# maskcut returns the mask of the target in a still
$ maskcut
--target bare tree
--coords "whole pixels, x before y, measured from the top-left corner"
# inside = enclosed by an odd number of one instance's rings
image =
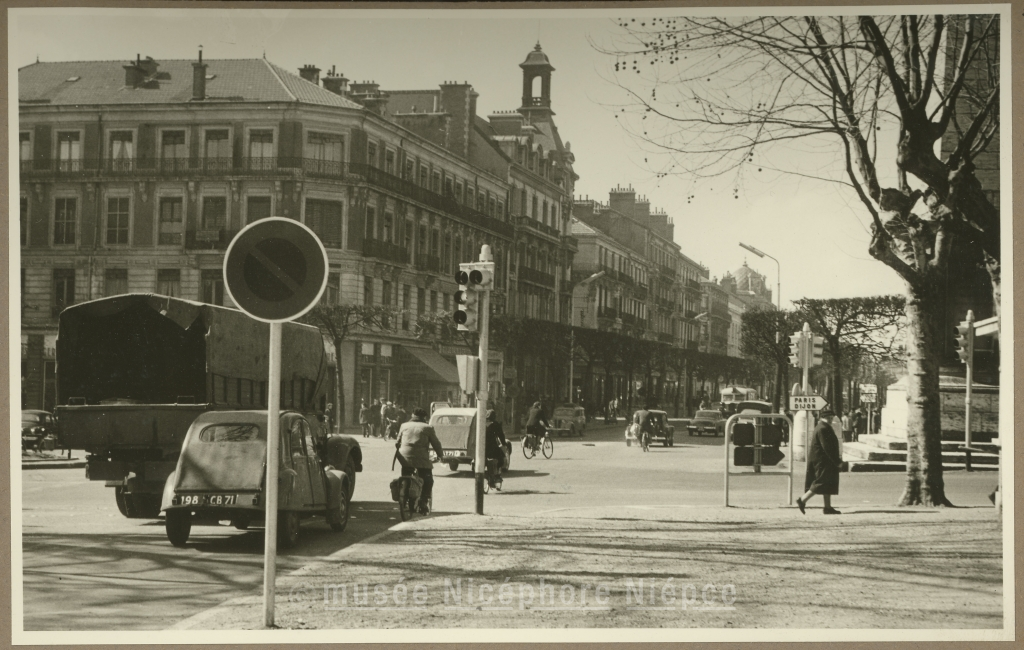
[[[322,334],[333,343],[335,354],[335,391],[334,402],[336,406],[335,432],[339,431],[345,417],[341,345],[354,333],[374,329],[386,331],[394,329],[395,319],[399,314],[395,308],[386,306],[362,305],[333,305],[320,303],[302,317],[303,321],[319,328]]]
[[[950,253],[955,240],[979,247],[991,280],[997,314],[1000,294],[1000,216],[976,177],[975,161],[997,136],[999,123],[998,16],[871,16],[688,17],[621,20],[613,42],[597,48],[613,57],[617,82],[629,95],[629,112],[622,106],[620,122],[654,152],[668,155],[659,173],[702,177],[734,175],[737,197],[743,176],[773,163],[772,156],[787,148],[775,170],[842,184],[854,193],[871,219],[869,253],[897,273],[907,286],[908,416],[908,474],[902,504],[948,505],[942,475],[939,370],[943,331],[942,293],[946,283]],[[945,158],[938,156],[936,143],[945,137],[953,144]],[[808,156],[792,156],[793,149],[802,147]]]
[[[905,319],[905,299],[901,296],[875,296],[871,297],[835,299],[801,299],[794,302],[800,317],[807,319],[813,331],[824,338],[824,350],[829,359],[832,395],[829,400],[837,414],[843,411],[843,372],[848,357],[881,359],[895,357],[895,348],[901,340],[902,327]]]

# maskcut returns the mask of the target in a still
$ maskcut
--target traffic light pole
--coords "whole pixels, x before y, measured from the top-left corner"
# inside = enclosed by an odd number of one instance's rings
[[[971,427],[972,405],[973,372],[974,320],[973,310],[969,310],[966,317],[968,354],[966,359],[965,416],[964,424],[965,428],[965,471],[972,471],[972,432]]]
[[[486,464],[486,415],[488,406],[489,352],[489,321],[491,288],[481,291],[479,317],[479,341],[478,356],[480,360],[480,367],[478,371],[477,410],[477,426],[474,459],[475,485],[475,510],[478,515],[484,514],[484,487]],[[482,245],[479,262],[492,262],[490,245]]]

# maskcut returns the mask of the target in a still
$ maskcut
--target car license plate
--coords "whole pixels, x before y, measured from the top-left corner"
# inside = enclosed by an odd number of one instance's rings
[[[209,495],[207,498],[207,505],[233,505],[236,501],[236,495]]]

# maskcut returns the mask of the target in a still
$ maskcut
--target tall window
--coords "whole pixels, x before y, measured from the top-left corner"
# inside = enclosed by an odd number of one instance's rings
[[[134,156],[133,139],[133,133],[130,131],[112,131],[110,135],[109,158],[112,171],[127,171],[131,170]]]
[[[456,180],[455,185],[455,196],[459,201],[463,203],[465,202],[464,190],[464,186],[462,181]]]
[[[385,171],[389,174],[394,175],[395,171],[395,152],[390,150],[386,150],[385,155]]]
[[[107,204],[106,245],[127,245],[129,241],[130,201],[129,197],[108,197]]]
[[[406,284],[402,288],[402,302],[401,307],[403,311],[402,314],[402,329],[407,331],[410,327],[409,315],[411,306],[411,286]]]
[[[492,217],[496,217],[496,205],[497,207],[496,199],[492,197],[489,197],[488,202],[488,214]]]
[[[179,269],[158,269],[157,274],[157,284],[156,291],[158,294],[172,297],[181,297],[181,274]]]
[[[223,273],[221,269],[205,269],[201,271],[202,297],[202,302],[209,304],[219,305],[223,305],[224,299],[224,294]]]
[[[328,305],[335,305],[339,304],[340,298],[340,290],[341,282],[340,273],[330,273],[328,277],[328,281],[325,293],[326,299]]]
[[[273,165],[274,148],[273,135],[273,129],[254,129],[249,132],[249,150],[248,152],[250,168],[260,170],[271,169]]]
[[[420,224],[418,231],[418,242],[417,251],[419,255],[427,255],[427,226]]]
[[[55,202],[54,229],[54,245],[72,245],[76,243],[77,198],[58,198]]]
[[[104,279],[104,290],[105,296],[111,296],[120,295],[128,293],[128,271],[125,267],[121,269],[106,269]]]
[[[319,237],[325,246],[331,248],[341,248],[341,203],[337,201],[306,199],[306,223]]]
[[[367,148],[367,157],[369,165],[376,167],[379,165],[378,152],[376,143],[368,143]]]
[[[307,135],[307,144],[306,155],[308,160],[306,166],[307,171],[323,175],[340,176],[343,157],[343,139],[341,135],[310,132]]]
[[[428,179],[429,171],[426,165],[420,162],[419,171],[419,184],[423,187],[428,187]]]
[[[403,179],[409,181],[413,181],[413,176],[414,162],[408,158],[405,162],[403,174]]]
[[[187,164],[187,155],[185,133],[184,129],[179,131],[163,131],[161,137],[161,167],[166,170],[184,170]]]
[[[430,308],[431,312],[436,313],[438,310],[438,295],[436,290],[431,290],[430,297]]]
[[[206,168],[212,170],[227,170],[231,168],[232,164],[232,154],[231,145],[229,137],[229,130],[225,129],[213,129],[205,131],[204,155]]]
[[[81,153],[80,132],[75,131],[73,132],[57,132],[58,148],[58,171],[81,171]]]
[[[450,176],[446,176],[444,184],[445,188],[445,195],[454,198],[454,187],[453,180]]]
[[[411,253],[413,249],[413,236],[414,228],[412,220],[406,220],[404,232],[404,246],[405,250]]]
[[[27,245],[28,215],[28,197],[20,197],[20,216],[19,225],[20,245]]]
[[[183,229],[183,197],[161,197],[159,205],[159,218],[158,245],[181,245]]]
[[[431,231],[430,254],[436,257],[439,256],[439,248],[440,244],[439,242],[440,236],[438,230],[435,229]]]
[[[389,243],[393,241],[393,227],[394,218],[392,214],[386,212],[383,219],[382,226],[382,239]]]
[[[421,287],[417,287],[417,314],[422,316],[425,312],[426,307],[425,296],[425,289]]]
[[[542,209],[542,219],[543,223],[548,224],[548,201],[544,199]]]
[[[392,284],[389,280],[384,280],[382,284],[382,304],[385,306],[391,306],[392,302]]]
[[[53,285],[54,289],[53,298],[53,309],[52,314],[55,317],[65,308],[75,303],[75,269],[53,269]]]
[[[364,276],[364,293],[363,298],[364,302],[363,304],[368,306],[373,304],[373,278],[369,276]]]
[[[201,229],[206,230],[218,230],[222,229],[226,226],[227,218],[227,198],[222,196],[208,196],[203,198],[202,208]]]
[[[366,206],[365,238],[376,238],[376,222],[375,207],[371,206]]]
[[[538,198],[535,194],[532,198],[531,209],[531,215],[534,219],[538,219]]]
[[[30,132],[19,132],[19,157],[21,162],[24,163],[31,161],[32,157],[31,136]]]
[[[246,202],[246,223],[248,224],[258,220],[272,216],[271,207],[271,196],[248,196]]]
[[[441,175],[439,171],[434,171],[432,175],[431,190],[436,193],[441,193]]]

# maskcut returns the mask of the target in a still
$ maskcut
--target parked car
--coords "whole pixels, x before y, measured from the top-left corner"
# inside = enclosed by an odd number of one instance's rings
[[[581,406],[573,404],[567,404],[555,407],[552,415],[551,422],[553,430],[560,435],[583,435],[586,429],[587,421],[585,409]]]
[[[650,410],[653,433],[649,442],[652,443],[660,441],[663,446],[670,447],[674,445],[674,426],[668,422],[668,415],[665,411],[657,410]],[[633,442],[637,442],[637,436],[638,426],[630,424],[626,427],[625,436],[627,446],[631,446]]]
[[[452,406],[450,402],[444,401],[434,401],[436,402],[431,402],[430,407],[430,413],[432,414],[439,408],[449,408]]]
[[[43,410],[22,410],[21,421],[21,439],[22,449],[47,449],[52,450],[56,445],[56,424],[52,414]]]
[[[166,531],[169,541],[176,546],[185,546],[193,524],[216,525],[219,521],[228,520],[239,530],[264,521],[267,411],[210,411],[198,416],[187,432],[175,470],[166,480],[161,505],[166,514]],[[278,506],[278,544],[284,548],[294,546],[299,536],[300,523],[303,518],[324,517],[333,530],[340,532],[347,526],[350,502],[355,486],[356,472],[361,471],[361,451],[357,440],[349,436],[315,436],[316,429],[299,413],[284,410],[280,417],[280,456]]]
[[[706,433],[710,433],[714,435],[724,434],[724,427],[726,420],[719,411],[711,410],[698,410],[687,426],[688,433],[691,437],[695,433],[700,436]]]
[[[471,468],[475,468],[476,430],[476,421],[477,409],[468,407],[440,407],[432,414],[429,423],[433,427],[438,438],[441,443],[444,454],[443,462],[447,463],[450,470],[457,472],[460,464],[468,464]],[[505,463],[503,469],[508,470],[510,463],[511,453],[506,453]],[[431,451],[432,460],[435,452]],[[506,452],[511,450],[507,447]]]

